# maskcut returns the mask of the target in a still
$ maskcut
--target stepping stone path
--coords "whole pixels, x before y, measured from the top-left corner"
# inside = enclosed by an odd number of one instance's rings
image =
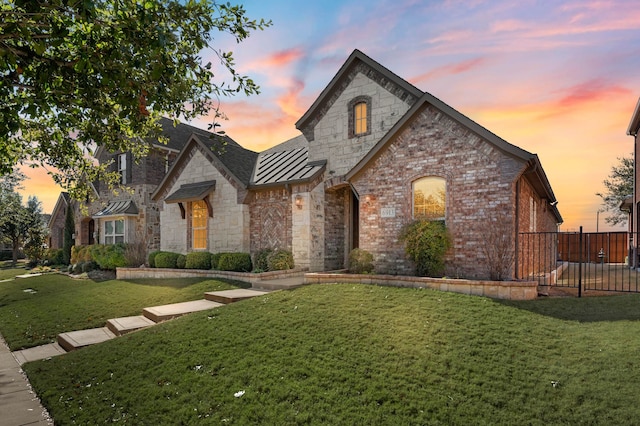
[[[191,313],[210,309],[246,299],[267,294],[268,292],[250,289],[235,289],[205,293],[205,299],[201,300],[164,305],[143,309],[143,315],[111,319],[107,323],[105,327],[61,333],[57,337],[57,343],[50,344],[14,352],[15,357],[21,366],[26,362],[52,357],[87,346],[103,342],[136,330],[152,326],[160,322]]]

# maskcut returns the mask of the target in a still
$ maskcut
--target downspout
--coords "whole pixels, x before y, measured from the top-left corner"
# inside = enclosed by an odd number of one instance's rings
[[[518,178],[516,182],[515,207],[515,221],[514,225],[515,239],[514,237],[516,254],[515,259],[515,266],[514,277],[518,280],[519,262],[520,258],[519,253],[519,229],[518,229],[520,221],[520,206],[519,208],[520,200],[520,178]]]
[[[640,231],[638,228],[638,209],[637,202],[638,202],[636,193],[637,189],[637,172],[638,174],[637,165],[637,151],[638,137],[637,132],[634,135],[634,168],[633,191],[633,198],[632,213],[630,218],[631,224],[631,235],[633,238],[633,231],[635,227],[635,240],[631,246],[633,261],[630,261],[628,265],[637,270],[638,266],[638,239],[640,236]]]

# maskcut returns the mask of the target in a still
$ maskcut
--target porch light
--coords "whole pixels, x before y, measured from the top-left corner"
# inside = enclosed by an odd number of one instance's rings
[[[298,209],[302,209],[303,205],[303,199],[301,195],[296,195],[295,200],[295,205],[296,205]]]

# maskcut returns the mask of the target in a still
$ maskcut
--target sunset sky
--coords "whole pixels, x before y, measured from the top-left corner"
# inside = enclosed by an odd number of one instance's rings
[[[604,190],[602,183],[619,157],[629,155],[633,149],[633,139],[625,133],[640,93],[640,4],[636,1],[473,1],[361,1],[351,0],[306,2],[278,0],[243,1],[249,16],[271,19],[274,25],[238,45],[226,36],[216,37],[215,47],[233,51],[239,73],[252,77],[262,88],[259,96],[222,99],[222,109],[230,119],[221,124],[229,136],[247,148],[260,151],[299,134],[294,125],[328,83],[352,51],[357,48],[422,90],[430,93],[511,143],[539,156],[559,203],[558,207],[565,221],[560,230],[575,230],[583,224],[585,231],[596,231],[596,211],[602,206],[595,193]],[[43,203],[45,212],[51,212],[60,191],[42,172],[30,171],[23,195],[36,195]],[[191,124],[205,128],[210,119],[203,118]],[[600,230],[610,230],[600,215]]]

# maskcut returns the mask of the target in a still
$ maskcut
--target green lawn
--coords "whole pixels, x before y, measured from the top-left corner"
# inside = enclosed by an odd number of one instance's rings
[[[32,277],[0,282],[0,331],[12,351],[53,342],[59,333],[64,332],[105,326],[107,319],[141,314],[143,308],[157,305],[201,299],[206,291],[225,290],[244,284],[230,281],[194,278],[175,280],[146,280],[124,281],[114,280],[99,282],[88,279],[73,279],[63,274],[48,274]],[[15,269],[13,276],[26,273],[25,269]]]
[[[640,296],[632,295],[577,299],[550,299],[526,302],[505,302],[438,291],[357,285],[316,285],[285,292],[280,292],[191,315],[101,344],[48,360],[25,364],[27,376],[58,425],[120,422],[134,424],[262,424],[277,425],[300,424],[335,425],[502,424],[533,425],[566,424],[636,424],[640,416],[637,400],[640,387]]]

